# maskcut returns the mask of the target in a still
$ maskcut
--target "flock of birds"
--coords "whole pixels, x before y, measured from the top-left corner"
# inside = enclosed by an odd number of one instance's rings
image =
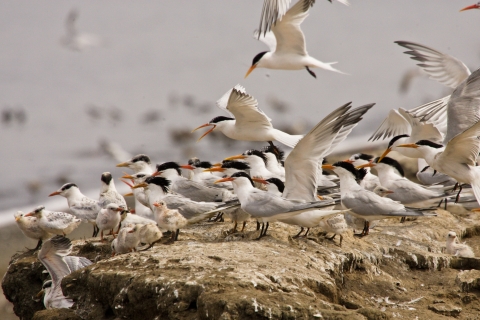
[[[270,222],[276,221],[301,227],[295,237],[306,236],[311,228],[316,227],[339,236],[341,246],[343,233],[350,229],[361,230],[360,236],[366,236],[380,219],[400,217],[433,219],[437,202],[454,200],[468,208],[477,208],[480,201],[480,167],[476,166],[480,148],[480,69],[472,72],[459,60],[423,45],[404,41],[397,41],[429,76],[455,89],[451,95],[409,110],[393,110],[369,139],[373,140],[391,138],[387,149],[379,157],[358,152],[345,160],[329,164],[324,160],[347,136],[374,104],[352,108],[350,101],[331,112],[305,135],[291,135],[274,128],[269,117],[259,108],[256,100],[240,84],[229,90],[216,102],[229,116],[219,116],[193,130],[210,127],[198,140],[217,130],[233,140],[269,142],[262,150],[249,150],[215,163],[194,158],[184,165],[173,162],[164,162],[153,167],[149,156],[141,154],[116,165],[133,171],[121,177],[132,189],[126,196],[134,196],[134,208],[128,208],[125,199],[116,189],[112,175],[108,171],[101,174],[101,189],[99,199],[87,198],[74,183],[67,183],[49,195],[66,197],[70,212],[52,212],[41,206],[26,214],[18,211],[15,215],[17,225],[27,237],[38,240],[39,258],[52,278],[44,284],[44,303],[47,308],[69,308],[74,302],[63,296],[60,284],[63,276],[93,263],[85,258],[68,256],[73,246],[66,236],[83,222],[93,224],[93,237],[100,235],[100,241],[107,241],[106,232],[113,236],[111,246],[113,255],[149,249],[169,232],[169,242],[177,241],[180,229],[206,219],[219,220],[226,216],[235,223],[230,233],[236,233],[238,224],[242,224],[242,233],[249,219],[257,219],[258,240],[267,235]],[[315,0],[300,0],[287,10],[290,0],[264,0],[261,24],[255,35],[269,44],[270,50],[256,55],[246,77],[257,67],[291,70],[305,69],[316,78],[313,67],[339,72],[328,63],[320,62],[307,54],[304,36],[300,28]],[[417,177],[422,186],[406,178],[399,162],[387,156],[392,150],[419,161]],[[459,242],[453,230],[446,236],[446,253],[467,257],[474,255],[470,247]],[[287,157],[274,141],[292,148]],[[480,2],[464,9],[480,8]],[[332,175],[324,170],[332,170],[337,175]],[[454,186],[461,186],[457,195]],[[371,167],[376,169],[377,175],[372,174]],[[337,0],[347,5],[347,0]]]

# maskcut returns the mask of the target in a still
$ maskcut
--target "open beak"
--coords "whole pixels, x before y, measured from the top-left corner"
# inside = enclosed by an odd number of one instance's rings
[[[236,179],[229,177],[225,177],[227,178],[224,178],[217,180],[213,183],[217,184],[216,183],[231,181],[233,181]]]
[[[242,154],[239,155],[237,155],[226,158],[223,160],[237,160],[244,159],[247,157]]]
[[[127,179],[133,180],[134,178],[134,177],[126,173],[124,173],[124,175],[120,178]]]
[[[180,168],[191,170],[194,170],[195,168],[194,166],[190,165],[181,165]]]
[[[128,162],[124,162],[117,164],[116,167],[128,167],[130,163]]]
[[[256,68],[256,64],[254,65],[252,65],[247,72],[244,78],[247,78],[250,73]]]
[[[253,181],[264,184],[269,184],[269,182],[263,179],[257,178],[252,178]]]
[[[134,189],[144,187],[144,188],[149,186],[148,185],[148,184],[144,182],[142,183],[141,183],[137,185],[132,186],[131,188]]]
[[[368,163],[357,166],[356,165],[356,169],[359,169],[369,167],[374,167],[376,164],[370,162]]]
[[[414,148],[418,148],[419,146],[417,144],[413,143],[409,144],[401,144],[396,147],[401,147]]]
[[[384,152],[379,158],[377,162],[381,162],[384,157],[388,155],[388,152],[389,154],[392,150],[392,148],[390,147],[388,148],[384,151]]]
[[[327,170],[333,170],[335,167],[333,165],[329,164],[324,164],[323,166],[322,164],[322,169]]]
[[[131,188],[134,186],[129,182],[124,180],[120,180]],[[122,178],[126,177],[127,176],[123,176]]]
[[[197,138],[197,142],[201,140],[204,137],[213,131],[216,127],[216,125],[214,124],[207,123],[198,127],[191,132],[193,132],[201,128],[209,126],[212,126],[212,128],[207,131],[198,139]]]
[[[479,5],[477,4],[473,4],[475,5],[471,5],[464,8],[460,10],[460,12],[472,9],[478,9],[479,7]]]
[[[225,170],[224,168],[218,167],[214,167],[210,168],[203,170],[203,172],[224,172]]]
[[[59,191],[54,191],[56,192],[51,192],[53,193],[49,194],[49,197],[57,195],[61,194],[60,193]]]

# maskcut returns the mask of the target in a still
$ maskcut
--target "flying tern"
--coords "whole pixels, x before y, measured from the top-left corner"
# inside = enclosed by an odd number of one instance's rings
[[[259,34],[264,34],[268,31],[276,24],[279,19],[280,21],[287,11],[289,5],[292,0],[264,0],[262,11],[260,24],[259,29]],[[338,2],[343,4],[349,7],[350,4],[348,0],[337,0]],[[313,6],[315,0],[310,0],[305,2],[305,6]],[[332,2],[332,0],[327,1]]]
[[[61,282],[63,278],[73,272],[93,264],[88,258],[73,256],[68,256],[72,250],[72,246],[71,241],[63,236],[58,235],[46,241],[45,241],[41,249],[38,254],[38,258],[45,267],[53,280],[45,282],[42,288],[44,295],[44,304],[47,309],[56,308],[69,308],[73,305],[73,301],[71,299],[67,299],[63,294],[61,286]]]
[[[306,69],[312,76],[316,78],[316,74],[309,68],[319,68],[340,73],[342,72],[332,67],[332,63],[324,63],[310,56],[307,52],[306,47],[305,38],[300,26],[307,16],[312,2],[311,0],[299,0],[296,4],[291,7],[280,20],[277,20],[275,24],[271,26],[271,31],[261,35],[259,31],[255,31],[254,36],[269,46],[270,51],[261,52],[254,57],[250,68],[244,77],[246,77],[256,68],[280,69],[285,70],[297,70]]]
[[[442,173],[449,175],[460,183],[470,184],[477,200],[480,204],[480,170],[476,166],[476,162],[480,149],[478,138],[480,134],[480,68],[474,72],[460,85],[453,92],[447,107],[448,111],[448,127],[447,134],[443,142],[445,148],[441,145],[428,140],[421,140],[414,143],[402,144],[397,147],[406,147],[416,149],[420,152],[427,163],[434,169]]]
[[[197,141],[200,140],[214,130],[217,129],[230,138],[235,140],[250,141],[261,141],[273,144],[273,141],[278,141],[290,147],[294,147],[297,142],[304,136],[300,135],[291,135],[272,127],[271,120],[258,106],[257,100],[252,96],[246,93],[245,88],[237,84],[233,89],[228,90],[216,103],[219,108],[230,114],[230,117],[220,116],[215,117],[209,122],[196,128],[192,132],[204,127],[211,126],[212,128],[205,132]]]

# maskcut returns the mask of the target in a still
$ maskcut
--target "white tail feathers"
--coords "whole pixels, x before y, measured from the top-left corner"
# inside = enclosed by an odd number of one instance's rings
[[[275,140],[289,147],[294,148],[298,141],[303,138],[303,135],[291,135],[279,130],[275,129],[274,130],[274,136]]]
[[[480,167],[473,167],[472,170],[474,170],[474,178],[472,182],[471,180],[471,184],[472,190],[478,203],[480,204]]]

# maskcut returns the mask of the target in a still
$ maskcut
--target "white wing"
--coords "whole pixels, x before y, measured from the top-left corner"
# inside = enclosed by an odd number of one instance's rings
[[[233,88],[227,104],[227,110],[233,114],[235,118],[235,126],[238,128],[242,127],[251,128],[251,123],[255,124],[256,127],[261,126],[270,127],[272,126],[270,122],[271,120],[262,110],[258,108],[258,104],[256,99],[246,93]]]
[[[38,257],[49,273],[52,279],[53,284],[51,285],[54,287],[59,284],[62,278],[71,273],[71,271],[66,263],[63,259],[63,257],[68,255],[72,249],[72,245],[70,239],[58,235],[44,242],[41,249],[38,254]]]
[[[348,129],[343,131],[341,129],[350,127],[351,131],[352,126],[362,119],[361,116],[373,106],[373,104],[360,107],[348,112],[352,103],[348,103],[331,113],[321,121],[303,138],[298,143],[286,159],[285,164],[285,189],[282,196],[289,199],[312,201],[316,201],[317,175],[318,166],[321,160],[331,148],[332,143],[336,138],[340,131],[342,131],[338,143],[345,138],[349,131]]]
[[[437,143],[441,143],[443,139],[442,133],[436,128],[434,124],[431,123],[421,122],[418,118],[414,118],[412,115],[402,108],[399,108],[399,112],[409,124],[411,127],[411,131],[410,136],[412,141],[429,140]]]
[[[444,152],[439,155],[438,161],[443,161],[444,158],[446,162],[453,162],[463,164],[467,164],[471,166],[476,166],[476,160],[480,151],[480,142],[478,137],[480,136],[480,122],[477,122],[475,125],[454,137],[446,146]]]
[[[413,116],[420,119],[420,121],[434,124],[442,134],[446,134],[447,128],[447,106],[450,99],[450,95],[445,97],[441,98],[409,110],[407,112]]]
[[[374,141],[387,138],[392,137],[403,134],[410,134],[411,128],[407,120],[396,110],[390,110],[389,114],[385,120],[384,120],[380,126],[372,135],[368,140]]]
[[[447,106],[448,123],[447,134],[444,140],[444,146],[457,135],[471,127],[480,120],[480,69],[477,69],[460,85],[456,88],[450,97],[450,100]]]
[[[273,52],[276,50],[276,46],[277,44],[275,36],[273,32],[271,31],[269,31],[263,34],[260,34],[258,30],[255,30],[254,33],[254,38],[255,38],[261,41],[266,44],[269,48],[270,51]]]
[[[277,44],[275,52],[279,54],[292,54],[307,55],[304,35],[300,27],[300,25],[308,15],[308,11],[311,5],[309,0],[299,0],[293,7],[289,9],[282,19],[275,24],[271,29],[275,36]]]
[[[246,93],[246,91],[244,87],[239,84],[238,84],[233,88],[228,90],[216,103],[217,107],[228,113],[233,117],[235,116],[231,113],[231,112],[227,110],[227,104],[233,89],[235,89],[240,92],[245,93]]]
[[[411,50],[404,53],[411,55],[411,59],[419,61],[421,62],[417,65],[423,69],[431,78],[439,82],[452,88],[455,88],[470,75],[470,71],[466,65],[461,61],[447,54],[444,54],[436,50],[420,44],[404,41],[394,41],[399,45]]]
[[[72,256],[66,256],[63,258],[66,263],[71,271],[72,272],[76,271],[92,264],[94,263],[88,259],[84,257]]]
[[[285,14],[290,4],[291,0],[264,0],[261,16],[261,19],[259,29],[259,33],[264,33],[270,30],[273,25]]]

